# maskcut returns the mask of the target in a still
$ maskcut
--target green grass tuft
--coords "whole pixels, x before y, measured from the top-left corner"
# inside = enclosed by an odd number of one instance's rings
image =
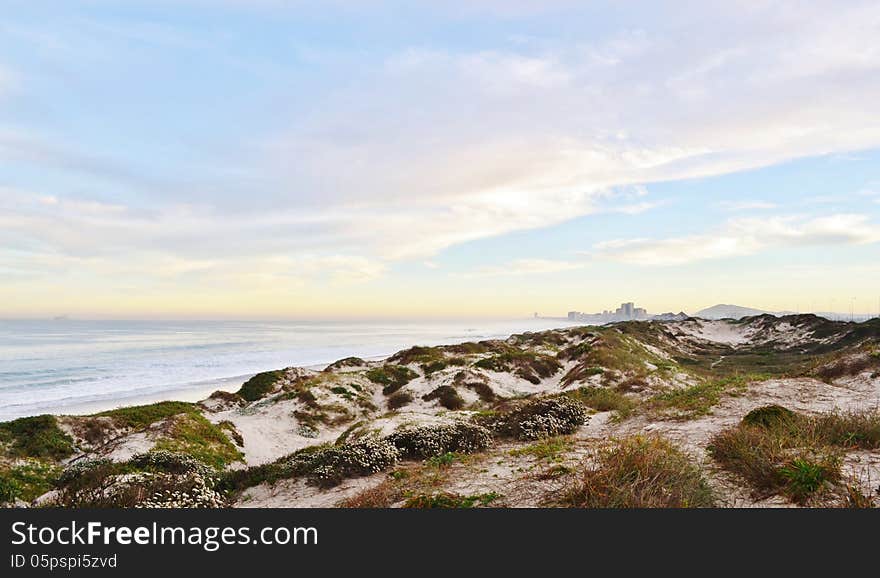
[[[225,434],[222,427],[214,424],[198,413],[190,413],[181,416],[173,423],[167,437],[158,441],[155,446],[154,450],[165,450],[173,452],[185,453],[216,469],[222,470],[228,465],[242,459],[243,455],[235,446]]]
[[[197,409],[194,404],[186,402],[166,401],[153,404],[119,408],[98,413],[93,416],[110,417],[118,427],[123,427],[135,429],[144,429],[157,422],[179,414],[188,413],[196,413]]]
[[[403,506],[405,508],[434,509],[462,509],[473,508],[477,506],[487,506],[501,497],[501,495],[494,492],[484,494],[464,496],[451,493],[442,493],[430,495],[423,495],[415,496],[407,500]]]

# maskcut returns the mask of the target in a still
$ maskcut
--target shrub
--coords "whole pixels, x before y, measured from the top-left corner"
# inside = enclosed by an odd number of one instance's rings
[[[797,416],[794,412],[782,406],[776,405],[767,405],[752,410],[743,417],[742,424],[768,428],[772,428],[785,425],[790,425],[796,420]]]
[[[419,375],[409,368],[401,365],[384,365],[384,366],[368,370],[365,375],[370,381],[384,386],[383,391],[383,395],[390,395],[394,393]]]
[[[330,372],[347,367],[361,367],[366,365],[366,361],[358,357],[347,357],[336,361],[327,366],[323,371]]]
[[[257,401],[275,389],[275,384],[286,375],[284,370],[276,370],[258,373],[243,384],[237,393],[248,402]]]
[[[93,416],[111,417],[117,427],[137,429],[144,429],[157,422],[179,414],[196,412],[195,405],[187,402],[165,401],[154,404],[119,408],[98,413]]]
[[[314,451],[294,453],[288,460],[291,471],[298,475],[306,476],[310,483],[326,487],[337,485],[347,478],[368,475],[382,471],[395,464],[398,458],[398,451],[396,447],[384,439],[373,436],[369,436],[338,446],[324,446]]]
[[[583,404],[566,396],[559,396],[529,401],[512,410],[482,419],[487,426],[499,435],[527,440],[535,440],[547,437],[572,434],[588,420]]]
[[[223,505],[222,496],[214,488],[218,479],[217,473],[212,468],[189,455],[165,451],[152,451],[135,455],[126,462],[117,463],[104,459],[84,460],[71,465],[61,475],[58,482],[59,496],[57,501],[59,505],[70,507],[198,508],[203,507],[219,507]]]
[[[421,365],[421,368],[426,376],[428,376],[444,369],[450,366],[462,366],[467,364],[467,362],[464,358],[458,357],[452,357],[432,361]]]
[[[599,453],[595,465],[587,467],[581,477],[565,494],[564,503],[574,507],[599,508],[697,508],[712,507],[716,504],[713,493],[696,464],[683,452],[662,438],[636,436],[615,441],[612,447]]]
[[[34,459],[30,459],[7,467],[0,467],[0,504],[14,501],[18,499],[29,502],[48,491],[54,486],[61,471],[58,467],[53,464],[44,462]]]
[[[0,423],[0,441],[8,443],[11,455],[18,457],[46,458],[55,460],[59,460],[71,456],[74,452],[73,442],[72,438],[62,431],[58,425],[56,419],[50,415],[39,415],[41,416],[26,417],[7,422]]]
[[[437,388],[422,397],[423,400],[430,401],[437,399],[442,407],[451,410],[458,410],[463,408],[465,403],[456,390],[450,386],[445,385]]]
[[[221,390],[216,390],[207,399],[198,403],[198,405],[201,409],[205,409],[209,411],[222,411],[241,407],[247,405],[247,401],[238,394]]]
[[[471,381],[462,383],[463,386],[476,392],[482,402],[491,402],[497,400],[497,397],[491,386],[486,383],[477,381]]]
[[[471,453],[484,449],[491,444],[491,432],[482,426],[465,422],[453,422],[455,423],[407,428],[396,431],[385,439],[398,449],[402,457],[414,459],[423,459],[452,452]]]
[[[557,359],[548,355],[512,349],[503,353],[482,359],[475,363],[475,367],[498,372],[510,372],[519,377],[537,385],[544,379],[556,374],[562,367]]]
[[[396,463],[399,453],[396,447],[384,439],[372,435],[339,445],[326,445],[304,448],[271,463],[224,473],[218,485],[219,489],[228,492],[235,492],[264,483],[274,483],[278,480],[299,477],[306,477],[309,483],[324,487],[331,487],[340,483],[347,478],[368,475],[385,470]]]
[[[413,396],[409,392],[399,391],[388,397],[387,405],[390,410],[395,410],[407,405],[413,401]]]
[[[21,490],[20,486],[17,481],[17,480],[6,472],[0,472],[0,504],[5,504],[13,502],[20,497]]]
[[[132,468],[142,471],[180,475],[193,473],[197,473],[207,477],[215,475],[215,471],[202,461],[188,454],[163,450],[154,450],[148,452],[136,454],[129,459],[127,463]]]
[[[129,488],[134,487],[147,496],[144,500],[137,502],[133,507],[145,509],[166,508],[222,508],[226,504],[223,496],[213,488],[212,482],[199,475],[192,475],[184,477],[150,474],[140,474],[133,478],[125,481]]]
[[[418,346],[414,346],[410,348],[399,352],[390,357],[389,361],[396,364],[405,365],[413,363],[428,363],[445,357],[443,351],[440,347]]]

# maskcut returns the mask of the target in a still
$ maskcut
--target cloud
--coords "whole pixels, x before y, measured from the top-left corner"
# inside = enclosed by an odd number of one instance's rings
[[[579,269],[584,267],[583,263],[556,260],[538,259],[519,259],[501,266],[484,267],[472,272],[461,274],[458,276],[467,277],[517,276],[526,275],[538,275],[554,273]]]
[[[730,221],[720,230],[712,233],[665,239],[650,239],[644,238],[613,240],[600,243],[594,247],[596,257],[637,265],[664,266],[681,265],[706,260],[743,256],[778,248],[812,246],[865,244],[880,242],[880,227],[863,215],[849,214],[837,214],[817,218],[781,217],[766,219],[739,219]]]
[[[414,45],[394,45],[395,38],[382,38],[382,50],[354,50],[329,62],[320,80],[297,76],[292,67],[260,84],[273,92],[272,122],[252,123],[237,108],[234,115],[222,106],[234,93],[217,101],[218,115],[202,119],[224,127],[235,117],[248,130],[218,147],[211,132],[190,146],[204,149],[208,166],[192,170],[162,146],[180,141],[184,130],[171,125],[154,135],[163,169],[186,176],[175,181],[78,143],[77,135],[49,135],[26,126],[0,130],[0,158],[53,177],[15,198],[0,199],[0,240],[17,250],[122,264],[133,255],[159,254],[184,260],[167,269],[183,275],[240,267],[271,277],[270,260],[285,256],[291,270],[307,270],[318,262],[336,271],[335,278],[373,279],[401,259],[427,260],[450,246],[516,231],[552,226],[577,217],[611,210],[635,215],[659,204],[637,195],[607,209],[612,192],[648,183],[709,176],[769,165],[804,156],[839,153],[880,146],[876,111],[880,96],[880,6],[875,2],[818,2],[805,7],[782,2],[723,6],[630,10],[597,23],[576,39],[537,34],[530,42],[509,43],[493,37],[476,44],[423,40]],[[599,245],[603,256],[634,262],[671,263],[746,254],[811,238],[839,239],[844,232],[817,221],[779,221],[780,232],[768,233],[733,223],[715,234],[657,241],[630,239]],[[118,46],[133,44],[150,57],[158,45],[186,46],[188,32],[147,26],[127,34],[101,33],[100,54],[112,59]],[[596,17],[576,2],[553,6],[552,16],[575,24]],[[503,274],[553,271],[561,262],[513,262]],[[104,195],[96,195],[90,186],[60,186],[70,173],[100,181]],[[310,46],[314,54],[333,54],[345,48]],[[480,14],[495,14],[504,3],[491,1]],[[471,26],[467,11],[460,4],[451,11]],[[522,7],[509,16],[516,31]],[[283,3],[270,2],[273,12],[284,10]],[[208,50],[200,58],[219,57]]]
[[[802,14],[785,6],[761,5],[713,17],[692,8],[673,21],[660,21],[575,43],[556,39],[488,51],[465,52],[442,48],[410,49],[388,57],[377,70],[323,101],[304,122],[266,143],[267,174],[279,175],[279,185],[292,194],[303,190],[339,205],[327,209],[339,215],[339,207],[353,207],[382,221],[380,228],[371,217],[352,225],[366,247],[390,258],[426,257],[454,244],[523,229],[543,227],[602,210],[597,203],[612,189],[645,183],[709,176],[769,165],[798,157],[880,146],[880,127],[873,122],[880,93],[880,62],[875,39],[880,30],[880,6],[859,2],[853,5],[819,4]],[[818,57],[812,40],[818,37],[832,53],[809,65],[798,61]],[[627,212],[640,212],[655,205],[632,203]]]

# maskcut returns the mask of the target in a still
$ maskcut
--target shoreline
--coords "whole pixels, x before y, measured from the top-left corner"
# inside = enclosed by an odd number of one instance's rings
[[[339,333],[335,326],[313,334],[300,332],[297,327],[281,328],[257,324],[252,327],[229,326],[228,341],[244,340],[248,343],[269,343],[268,347],[260,348],[258,357],[272,359],[250,359],[251,355],[243,351],[241,363],[221,363],[216,376],[189,375],[187,368],[200,366],[199,360],[187,351],[189,343],[180,343],[180,351],[189,356],[189,363],[179,367],[179,360],[164,368],[156,354],[134,351],[141,366],[152,364],[158,365],[153,375],[143,374],[144,379],[126,376],[127,353],[108,362],[112,347],[99,348],[116,338],[115,332],[106,342],[100,339],[101,327],[78,327],[71,335],[81,332],[98,347],[95,360],[82,361],[75,350],[64,352],[62,357],[45,353],[46,373],[65,372],[71,367],[78,370],[91,363],[103,370],[122,364],[120,376],[124,376],[127,386],[105,389],[101,379],[116,379],[116,374],[106,372],[94,382],[72,373],[73,382],[57,387],[58,391],[46,396],[40,389],[30,396],[24,382],[16,383],[15,372],[37,371],[42,367],[23,362],[19,368],[14,362],[23,355],[14,344],[5,352],[0,348],[0,357],[10,360],[11,390],[5,391],[2,371],[0,377],[0,422],[38,415],[79,415],[123,407],[165,401],[201,401],[216,390],[234,391],[249,378],[258,373],[287,367],[322,368],[339,359],[351,356],[372,360],[384,359],[400,349],[416,344],[429,346],[487,339],[505,339],[514,334],[569,326],[564,320],[554,323],[527,318],[506,321],[502,324],[486,326],[476,323],[421,327],[417,324],[404,327],[394,325],[360,328]],[[208,332],[195,328],[193,335],[195,344],[219,345],[224,355],[240,356],[237,348],[223,346],[223,337],[217,339],[213,331]],[[145,330],[135,326],[128,335],[151,345],[151,340],[166,336],[167,328]],[[167,334],[169,340],[177,339],[180,330]],[[45,379],[64,379],[50,376]]]
[[[42,415],[65,416],[85,416],[121,408],[175,401],[195,403],[206,399],[216,391],[236,392],[248,379],[261,372],[256,372],[178,385],[152,393],[137,394],[103,400],[79,401],[67,404],[61,403],[32,411],[0,418],[0,423],[26,417]],[[301,366],[296,366],[309,370],[320,371],[337,360]],[[363,357],[368,361],[381,361],[394,353],[389,353],[378,356]],[[272,368],[263,371],[269,371],[282,368]]]

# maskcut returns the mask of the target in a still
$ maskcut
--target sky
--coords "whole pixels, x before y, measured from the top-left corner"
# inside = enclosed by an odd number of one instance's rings
[[[0,317],[161,318],[487,317],[601,311],[631,300],[653,312],[694,311],[720,302],[773,310],[878,312],[880,298],[880,3],[868,2],[614,2],[455,0],[436,2],[217,0],[0,0]]]

